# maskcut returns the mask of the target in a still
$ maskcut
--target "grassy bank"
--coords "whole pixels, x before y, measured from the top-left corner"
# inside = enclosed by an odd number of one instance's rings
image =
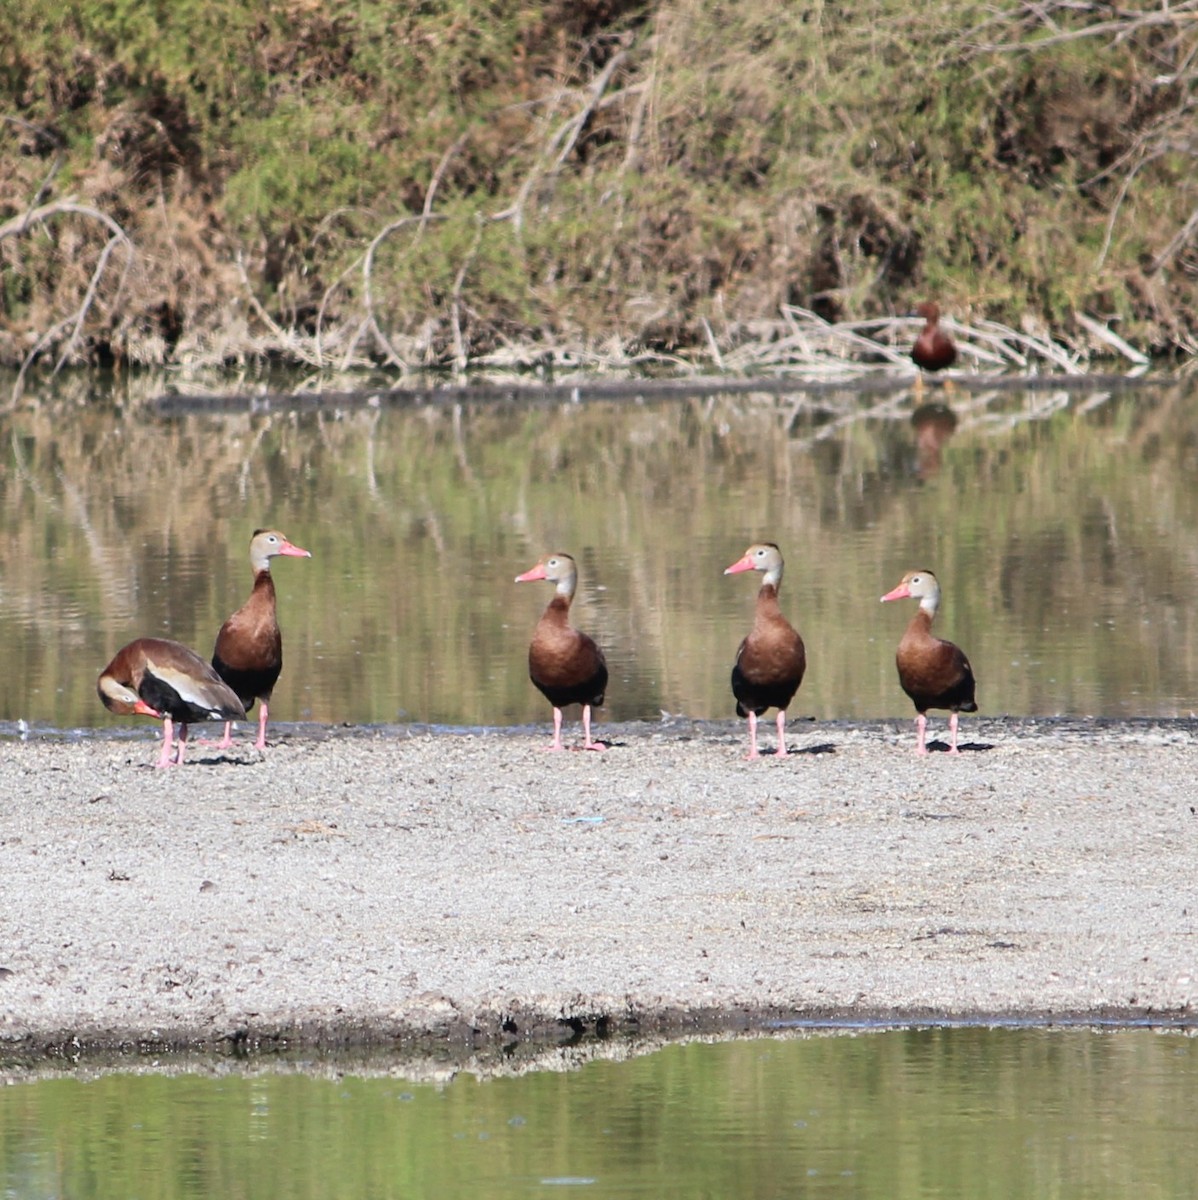
[[[901,0],[828,7],[769,0],[702,2],[439,0],[399,13],[388,3],[89,0],[61,9],[42,0],[13,0],[0,60],[0,361],[216,364],[266,358],[327,368],[628,360],[643,355],[704,360],[773,334],[781,305],[796,305],[834,322],[906,312],[930,294],[955,316],[1050,333],[1079,349],[1110,350],[1077,315],[1108,327],[1148,354],[1192,353],[1198,343],[1198,220],[1193,129],[1198,61],[1198,0],[1135,13],[1101,4],[908,4]]]

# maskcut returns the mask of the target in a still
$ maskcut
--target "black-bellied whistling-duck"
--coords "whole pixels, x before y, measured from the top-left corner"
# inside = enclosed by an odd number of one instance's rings
[[[915,341],[911,351],[911,358],[922,371],[934,372],[949,368],[957,359],[957,349],[950,337],[939,327],[940,311],[937,303],[926,301],[916,306],[916,313],[925,320],[925,324]],[[917,381],[917,388],[922,388],[923,378],[921,374]]]
[[[163,749],[155,766],[164,767],[183,763],[188,724],[199,721],[244,719],[244,708],[237,696],[202,658],[184,645],[166,639],[138,638],[122,648],[99,676],[96,691],[106,708],[120,715],[140,714],[163,719]],[[176,755],[171,755],[174,721],[179,723]]]
[[[553,706],[554,740],[548,750],[563,750],[561,731],[564,706],[574,703],[581,704],[584,750],[605,750],[604,743],[592,741],[590,729],[591,708],[603,705],[608,673],[603,653],[592,638],[569,624],[568,614],[577,583],[577,565],[570,555],[559,552],[549,556],[516,578],[516,582],[546,580],[556,585],[555,593],[537,624],[529,648],[529,672],[531,680]]]
[[[958,713],[977,711],[974,675],[968,659],[959,647],[932,634],[931,625],[939,604],[940,592],[938,581],[931,571],[921,570],[906,573],[899,585],[881,598],[882,602],[911,598],[920,600],[919,608],[910,621],[898,647],[896,661],[901,686],[916,706],[918,736],[916,753],[926,754],[926,711],[931,708],[950,710],[950,753],[957,754]]]
[[[806,664],[804,644],[801,637],[781,613],[778,602],[778,592],[783,572],[783,559],[778,547],[770,542],[751,545],[739,560],[724,571],[727,575],[753,570],[765,573],[757,597],[754,625],[739,646],[731,678],[738,716],[747,717],[749,724],[749,759],[758,758],[756,730],[758,717],[771,707],[777,707],[777,756],[786,756],[785,733],[786,711],[803,678]]]
[[[276,591],[270,569],[270,558],[277,556],[311,557],[310,552],[294,545],[279,531],[258,529],[252,534],[249,559],[255,576],[250,598],[222,625],[215,642],[212,665],[221,678],[234,690],[248,713],[257,699],[260,706],[256,749],[264,750],[269,701],[282,668],[282,638],[277,619]],[[230,722],[219,745],[226,749],[232,741]]]

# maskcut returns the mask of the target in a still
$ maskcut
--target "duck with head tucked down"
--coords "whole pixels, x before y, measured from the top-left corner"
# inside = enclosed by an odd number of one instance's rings
[[[156,766],[162,768],[183,763],[189,724],[200,721],[231,721],[245,718],[244,707],[237,696],[198,654],[178,642],[155,638],[139,638],[123,647],[101,673],[97,681],[97,694],[107,709],[120,715],[138,714],[163,719],[163,747]],[[175,722],[179,725],[177,741],[172,733]]]

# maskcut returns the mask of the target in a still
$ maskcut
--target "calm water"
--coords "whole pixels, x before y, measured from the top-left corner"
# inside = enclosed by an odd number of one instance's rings
[[[59,728],[115,724],[94,697],[94,679],[115,649],[136,635],[170,635],[208,654],[220,622],[249,594],[248,540],[255,526],[275,525],[314,556],[275,561],[287,662],[271,711],[280,720],[506,725],[548,720],[548,707],[526,679],[526,643],[549,589],[512,580],[550,548],[571,551],[582,565],[575,619],[605,644],[612,669],[607,718],[730,717],[729,664],[750,621],[757,578],[721,574],[752,540],[778,541],[787,560],[782,603],[807,640],[809,672],[792,713],[823,718],[908,716],[892,656],[910,607],[877,602],[910,567],[935,569],[945,592],[938,629],[965,647],[977,672],[983,714],[1190,715],[1198,692],[1198,382],[1118,393],[958,392],[918,419],[912,394],[743,395],[573,404],[482,403],[378,410],[161,416],[109,395],[84,404],[45,397],[37,408],[0,415],[0,573],[1,719]]]
[[[0,1195],[14,1200],[251,1197],[472,1200],[554,1196],[720,1198],[854,1197],[860,1200],[1014,1197],[1090,1200],[1193,1196],[1198,1167],[1192,1116],[1198,1108],[1198,1043],[1190,1036],[1137,1031],[955,1029],[675,1046],[625,1062],[594,1061],[579,1069],[485,1079],[462,1075],[428,1083],[390,1076],[271,1073],[70,1077],[0,1088]]]

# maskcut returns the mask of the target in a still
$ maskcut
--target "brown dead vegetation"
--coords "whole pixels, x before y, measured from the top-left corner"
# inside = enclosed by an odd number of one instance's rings
[[[853,14],[763,0],[725,12],[693,0],[656,5],[609,1],[494,10],[480,26],[465,5],[383,20],[368,4],[356,18],[303,3],[239,15],[254,46],[246,61],[231,31],[227,62],[177,64],[168,31],[139,58],[85,26],[74,32],[69,61],[53,69],[7,51],[8,111],[0,128],[0,362],[17,366],[287,362],[321,369],[630,364],[794,367],[796,313],[858,333],[861,321],[894,321],[931,293],[963,323],[1030,337],[1076,366],[1092,355],[1192,353],[1198,345],[1198,210],[1193,189],[1198,0],[1143,14],[1066,1],[983,8],[876,6]],[[831,366],[886,362],[846,335]]]

